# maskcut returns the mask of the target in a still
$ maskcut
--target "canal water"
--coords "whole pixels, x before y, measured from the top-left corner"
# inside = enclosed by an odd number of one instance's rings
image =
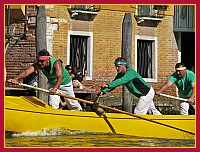
[[[88,133],[83,131],[77,132],[61,132],[57,130],[52,131],[47,133],[46,131],[41,132],[30,132],[18,134],[5,133],[5,148],[12,147],[48,147],[71,148],[99,148],[97,147],[104,148],[112,148],[123,147],[127,148],[133,147],[131,148],[138,147],[159,147],[163,148],[172,147],[177,147],[186,148],[184,147],[194,148],[195,146],[195,140],[185,140],[169,139],[147,138],[131,136],[123,135],[104,134]]]

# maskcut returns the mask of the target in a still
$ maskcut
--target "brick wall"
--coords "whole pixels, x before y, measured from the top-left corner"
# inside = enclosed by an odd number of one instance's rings
[[[19,74],[19,73],[25,69],[35,61],[36,57],[36,53],[35,36],[35,24],[27,24],[26,28],[27,30],[26,37],[27,38],[19,40],[16,44],[16,40],[12,38],[7,49],[5,56],[6,76],[6,78],[7,80],[14,77]],[[19,38],[24,32],[24,20],[20,19],[21,20],[14,19],[13,20],[11,15],[11,21],[12,21],[9,27],[9,35],[10,37],[12,33],[15,26],[14,36],[15,38]],[[37,10],[35,6],[30,6],[28,7],[27,8],[27,19],[29,19],[29,17],[35,17],[36,15]],[[7,27],[6,25],[5,31],[7,31]],[[10,84],[6,84],[6,86],[10,86]],[[4,40],[7,41],[8,39]]]
[[[53,20],[54,19],[58,21],[56,22],[52,22],[49,24],[57,24],[57,30],[54,31],[53,35],[53,39],[52,43],[53,43],[52,53],[53,57],[56,57],[62,60],[64,65],[66,65],[67,51],[67,49],[68,31],[70,27],[70,19],[66,4],[65,6],[58,5],[54,5],[53,8],[50,9],[46,8],[46,16]]]
[[[93,73],[95,86],[99,89],[98,86],[100,84],[108,83],[113,80],[116,75],[116,69],[115,71],[114,61],[117,57],[121,56],[122,34],[122,24],[123,20],[124,12],[105,10],[101,10],[98,14],[93,23],[94,40],[94,44],[93,69]],[[121,93],[121,89],[116,89],[116,90],[110,93],[111,94],[114,92],[119,94],[120,91]]]
[[[165,17],[161,23],[162,24],[159,24],[157,32],[158,40],[158,83],[154,84],[152,84],[155,89],[159,89],[166,81],[171,74],[175,71],[174,69],[175,65],[178,61],[178,50],[176,42],[173,31],[173,16],[165,16]],[[166,92],[172,95],[176,95],[176,91],[175,86],[173,86],[166,90]]]

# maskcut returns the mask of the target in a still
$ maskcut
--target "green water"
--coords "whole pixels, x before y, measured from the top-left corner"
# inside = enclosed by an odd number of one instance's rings
[[[116,147],[189,147],[194,148],[195,146],[195,140],[185,140],[169,139],[147,138],[138,137],[122,135],[104,134],[94,134],[96,133],[91,134],[82,132],[77,132],[73,133],[62,134],[54,133],[49,134],[45,133],[34,133],[16,134],[12,135],[10,134],[6,134],[5,141],[5,147],[66,147],[64,148],[71,147],[75,148],[100,147],[109,147],[107,148]]]

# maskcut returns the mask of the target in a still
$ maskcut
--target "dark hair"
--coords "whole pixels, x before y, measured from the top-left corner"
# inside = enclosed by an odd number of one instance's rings
[[[69,70],[73,70],[72,69],[71,65],[67,65],[66,64],[65,69]]]
[[[126,59],[122,57],[118,57],[115,61],[115,62],[118,61],[126,62]]]
[[[181,63],[177,63],[175,66],[175,68],[184,67],[185,67],[184,63],[180,62]]]
[[[45,49],[40,50],[37,54],[37,58],[39,56],[50,56],[50,53]]]

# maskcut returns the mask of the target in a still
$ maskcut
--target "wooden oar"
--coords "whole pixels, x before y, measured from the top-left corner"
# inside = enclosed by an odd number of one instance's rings
[[[161,125],[177,130],[193,135],[195,135],[195,133],[185,130],[172,126],[170,126],[170,125],[159,122],[143,117],[139,115],[134,114],[124,111],[117,109],[107,106],[106,106],[102,104],[98,104],[99,107],[111,110],[116,112],[121,113],[135,117],[141,119],[154,123]],[[57,93],[55,94],[63,97],[68,98],[79,101],[79,102],[83,102],[88,104],[92,104],[90,105],[94,104],[93,102],[86,100],[75,97],[70,96],[65,94]],[[16,83],[19,84],[21,86],[27,87],[30,88],[41,91],[48,93],[49,93],[49,90],[48,90],[41,88],[28,85],[21,83]]]
[[[166,97],[178,100],[185,101],[187,102],[187,99],[182,98],[169,95],[165,94],[160,93],[162,94],[159,95]]]
[[[193,104],[188,102],[189,101],[186,99],[182,98],[169,95],[165,94],[160,93],[162,94],[159,95],[166,97],[178,100],[187,102],[194,108],[195,111],[195,108]]]

